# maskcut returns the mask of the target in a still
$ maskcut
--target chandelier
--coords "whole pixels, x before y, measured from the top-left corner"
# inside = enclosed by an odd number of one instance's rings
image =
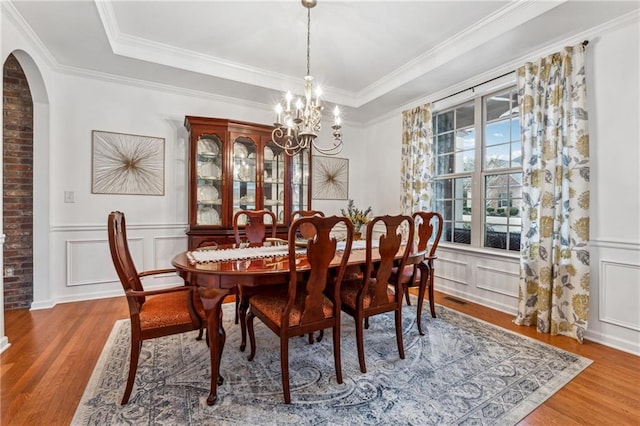
[[[336,106],[333,112],[334,116],[334,123],[331,127],[332,131],[333,145],[328,147],[319,147],[316,143],[316,139],[321,129],[322,112],[323,108],[320,99],[322,92],[320,87],[316,87],[315,94],[313,88],[313,78],[310,72],[310,10],[317,5],[317,0],[301,0],[302,5],[307,9],[307,70],[304,79],[304,98],[298,98],[293,104],[294,96],[288,91],[284,97],[284,106],[279,103],[276,107],[276,120],[272,134],[272,141],[285,150],[286,154],[292,156],[301,151],[312,147],[324,154],[331,155],[338,154],[342,149],[341,121],[339,108]]]

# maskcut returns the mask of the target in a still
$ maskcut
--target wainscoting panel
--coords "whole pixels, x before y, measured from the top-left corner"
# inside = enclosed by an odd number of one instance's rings
[[[456,283],[456,284],[469,285],[467,278],[467,271],[468,263],[462,261],[446,258],[439,257],[436,261],[436,274],[443,279]]]
[[[66,240],[66,286],[69,287],[100,284],[118,282],[119,279],[112,263],[111,258],[108,241],[107,239],[77,239],[77,240]],[[144,238],[129,238],[128,243],[132,258],[136,264],[142,264],[142,260],[144,256]]]
[[[480,264],[476,265],[476,286],[481,289],[494,293],[500,294],[516,298],[518,297],[518,288],[519,276],[518,269],[514,272],[504,268],[512,265],[505,263],[499,268]]]
[[[601,321],[630,329],[636,331],[640,331],[640,311],[638,311],[638,301],[640,301],[640,265],[636,264],[626,263],[601,259],[600,266],[599,317]]]
[[[184,236],[158,236],[153,238],[153,269],[157,269],[172,268],[171,259],[178,253],[187,250],[188,242],[186,235]]]

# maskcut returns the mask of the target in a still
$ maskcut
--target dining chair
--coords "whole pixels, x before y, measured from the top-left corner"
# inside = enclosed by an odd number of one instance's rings
[[[240,218],[244,216],[246,217],[244,228],[246,239],[245,243],[261,243],[265,241],[267,237],[275,238],[277,227],[275,214],[270,210],[240,210],[235,213],[233,217],[233,227],[235,242],[239,245],[243,243],[240,233],[242,224],[240,222]],[[241,330],[241,338],[240,351],[244,351],[246,344],[246,314],[249,304],[249,299],[261,289],[249,286],[238,285],[236,288],[236,298],[235,321],[236,325],[239,319]],[[266,217],[270,217],[270,223],[265,222]],[[269,227],[269,233],[266,232]]]
[[[327,217],[311,216],[300,218],[293,222],[288,233],[289,248],[288,252],[289,278],[288,286],[267,289],[251,298],[247,321],[251,350],[247,360],[253,360],[256,352],[256,344],[253,320],[257,317],[271,330],[280,337],[280,348],[282,385],[285,404],[291,402],[288,358],[289,348],[289,338],[332,327],[335,370],[337,383],[343,383],[340,352],[340,287],[351,249],[353,234],[353,226],[348,218],[335,216]],[[339,266],[335,269],[329,267],[338,250],[338,241],[330,234],[337,224],[344,224],[347,230],[344,250],[340,256]],[[306,242],[306,257],[299,257],[296,249],[297,233],[303,225],[310,224],[314,229],[314,236]],[[308,274],[300,274],[300,269],[308,270]]]
[[[298,210],[291,213],[291,224],[297,219],[301,217],[319,216],[323,217],[325,216],[324,212],[317,210]],[[308,224],[302,228],[298,232],[298,237],[301,238],[308,239],[313,237],[314,229],[310,224]]]
[[[418,287],[418,292],[417,313],[416,317],[418,330],[420,335],[425,335],[422,329],[421,316],[425,292],[428,287],[428,293],[431,316],[436,319],[434,295],[434,261],[437,259],[436,252],[441,236],[443,228],[443,218],[441,214],[437,212],[432,212],[421,211],[414,212],[412,216],[414,220],[416,232],[418,238],[417,251],[428,251],[425,255],[423,261],[413,265],[407,265],[401,269],[395,267],[393,273],[397,274],[400,270],[399,278],[404,288],[407,304],[411,305],[409,294],[409,287]]]
[[[297,233],[297,238],[307,240],[315,236],[315,228],[311,223],[306,223],[301,225]],[[296,210],[291,215],[291,224],[297,219],[301,217],[305,217],[316,216],[324,217],[325,216],[324,212],[317,210]],[[318,336],[314,339],[313,333],[309,333],[308,339],[310,344],[314,344],[314,340],[320,342],[324,335],[324,330],[320,330]]]
[[[366,373],[363,329],[364,323],[369,317],[388,312],[394,312],[396,337],[399,355],[401,359],[405,358],[402,336],[402,303],[404,291],[401,283],[392,271],[396,262],[395,258],[400,255],[397,265],[402,271],[406,263],[412,244],[403,243],[401,230],[406,226],[407,231],[407,241],[413,241],[414,222],[411,216],[403,215],[392,216],[386,215],[374,217],[366,226],[366,249],[364,271],[360,279],[346,280],[342,283],[341,293],[341,307],[343,311],[353,317],[355,322],[358,357],[361,372]],[[374,248],[374,227],[380,236],[378,248]],[[372,250],[379,250],[380,260],[374,263],[372,259]]]
[[[128,378],[121,404],[128,404],[135,379],[139,357],[143,341],[159,337],[192,331],[199,330],[201,339],[205,315],[204,309],[195,294],[193,286],[184,286],[145,291],[142,284],[141,278],[160,274],[175,273],[176,269],[162,269],[137,272],[127,244],[126,226],[124,213],[115,210],[108,215],[108,237],[110,250],[113,263],[125,293],[129,309],[131,328],[131,345]]]

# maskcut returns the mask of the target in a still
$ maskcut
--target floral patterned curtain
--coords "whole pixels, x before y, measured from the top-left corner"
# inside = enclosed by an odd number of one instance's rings
[[[589,272],[589,174],[590,170],[584,46],[580,44],[521,67],[517,73],[520,117],[523,147],[523,192],[521,265],[518,313],[513,322],[522,325],[536,325],[539,332],[570,336],[582,342],[587,325],[590,281]]]
[[[431,183],[433,175],[433,138],[431,110],[430,103],[402,112],[403,122],[402,147],[401,158],[401,208],[402,214],[411,214],[416,211],[432,209],[431,202]]]

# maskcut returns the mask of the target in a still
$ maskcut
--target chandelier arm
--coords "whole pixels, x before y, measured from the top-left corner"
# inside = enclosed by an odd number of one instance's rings
[[[334,142],[334,147],[324,148],[319,147],[314,141],[313,146],[313,148],[319,152],[319,153],[327,155],[334,155],[338,154],[342,152],[343,146],[343,144]]]

